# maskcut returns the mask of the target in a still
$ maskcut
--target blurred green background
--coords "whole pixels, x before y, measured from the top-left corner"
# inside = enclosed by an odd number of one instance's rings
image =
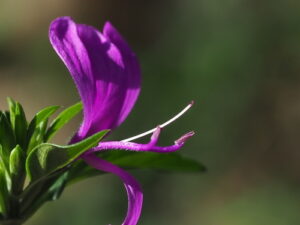
[[[110,20],[125,37],[139,57],[143,73],[143,89],[136,106],[124,124],[110,137],[117,140],[131,136],[153,127],[171,117],[193,99],[197,103],[188,114],[164,130],[160,144],[168,144],[187,131],[194,130],[198,133],[186,145],[181,154],[200,160],[209,170],[204,174],[176,174],[147,171],[131,171],[143,185],[145,197],[143,213],[139,224],[148,225],[286,225],[300,224],[300,145],[300,1],[292,0],[259,1],[255,0],[154,0],[150,1],[130,0],[50,0],[0,0],[0,103],[1,109],[6,108],[5,97],[10,96],[21,102],[30,117],[43,106],[54,105],[68,106],[79,100],[76,90],[67,70],[51,48],[47,36],[49,23],[58,16],[70,15],[78,22],[94,25],[100,29],[106,20]],[[28,221],[28,225],[68,224],[77,225],[120,224],[126,212],[126,195],[121,182],[112,175],[104,175],[87,180],[67,188],[59,201],[48,203]],[[57,137],[57,143],[64,143],[79,126],[80,117]]]

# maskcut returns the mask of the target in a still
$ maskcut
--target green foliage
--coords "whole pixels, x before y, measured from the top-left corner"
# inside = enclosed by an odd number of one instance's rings
[[[31,213],[47,200],[53,200],[57,198],[64,188],[66,180],[67,174],[66,170],[71,162],[81,155],[83,152],[97,144],[107,131],[100,132],[76,144],[65,146],[60,146],[44,142],[51,137],[77,114],[82,110],[81,102],[76,104],[63,111],[48,127],[48,120],[59,108],[59,106],[50,106],[43,109],[34,116],[32,120],[28,124],[22,105],[10,98],[7,99],[9,111],[3,112],[0,111],[0,219],[24,218]],[[26,177],[29,182],[25,187],[25,181]]]
[[[9,195],[6,182],[5,175],[2,173],[0,173],[0,211],[3,217],[7,216],[9,207]]]
[[[173,153],[161,154],[149,152],[138,152],[116,151],[107,151],[96,154],[101,158],[121,167],[129,169],[152,169],[160,171],[171,172],[203,172],[207,169],[201,163],[196,161],[182,156],[177,153]],[[84,161],[78,161],[70,170],[69,182],[71,183],[76,182],[83,179],[94,176],[104,174],[104,172],[95,169],[86,164]]]
[[[31,216],[37,209],[47,201],[52,201],[57,199],[60,195],[64,189],[67,180],[68,172],[67,167],[53,173],[48,176],[44,177],[37,182],[33,183],[26,188],[20,197],[22,203],[20,207],[20,213],[22,216],[23,220],[25,220]]]
[[[0,112],[0,143],[2,147],[3,151],[3,153],[2,157],[3,157],[6,159],[9,155],[10,150],[16,145],[15,136],[8,118],[6,116],[3,112]]]
[[[83,153],[87,150],[97,145],[104,136],[108,131],[101,131],[87,138],[82,141],[72,145],[62,146],[46,143],[40,145],[31,151],[26,160],[26,170],[27,174],[32,181],[36,181],[38,179],[48,175],[68,165],[77,158]]]
[[[10,98],[7,98],[7,100],[9,108],[10,119],[11,125],[15,135],[16,141],[22,148],[25,148],[26,140],[27,134],[26,136],[27,130],[27,122],[23,108],[20,103],[19,103],[15,101]]]
[[[100,155],[102,158],[122,167],[129,168],[153,169],[166,171],[183,172],[201,172],[205,171],[205,167],[197,161],[183,157],[177,153],[160,154],[149,152],[137,152],[115,151],[105,152]]]
[[[11,152],[9,162],[9,166],[10,174],[14,176],[17,176],[22,170],[23,172],[22,163],[23,162],[25,157],[24,158],[24,153],[20,146],[18,144]]]
[[[59,106],[50,106],[46,108],[37,113],[32,120],[29,125],[27,133],[28,147],[28,151],[30,152],[34,146],[35,146],[43,142],[44,142],[44,138],[48,121],[49,117],[55,113],[59,108]]]
[[[45,141],[47,141],[60,129],[82,110],[82,103],[80,102],[78,103],[73,105],[61,112],[53,121],[50,126],[45,135]]]
[[[22,191],[23,186],[25,178],[25,164],[24,166],[25,158],[25,153],[23,149],[18,145],[11,151],[11,152],[9,160],[9,171],[11,178],[12,185],[11,186],[12,191],[11,189],[12,194],[17,195],[21,193]]]
[[[27,122],[23,108],[18,102],[8,98],[9,111],[3,112],[0,111],[0,221],[19,220],[24,221],[28,218],[40,207],[46,202],[58,199],[67,184],[71,184],[78,180],[105,173],[92,168],[79,158],[84,153],[98,144],[103,137],[107,134],[108,130],[103,130],[77,143],[63,146],[47,143],[60,129],[82,110],[82,103],[78,103],[64,110],[48,125],[50,118],[59,108],[59,106],[50,106],[43,109],[37,113],[29,123]],[[152,169],[168,171],[195,172],[200,172],[205,170],[203,165],[193,160],[185,158],[176,153],[164,154],[141,152],[105,151],[103,152],[95,153],[100,157],[121,167],[128,169]]]

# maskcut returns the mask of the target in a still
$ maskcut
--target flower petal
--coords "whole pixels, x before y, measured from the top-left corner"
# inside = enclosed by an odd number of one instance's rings
[[[112,173],[120,177],[124,183],[128,196],[128,208],[127,215],[125,219],[122,224],[123,225],[136,225],[140,216],[142,207],[143,197],[142,191],[140,186],[139,184],[132,176],[122,169],[100,158],[93,154],[89,154],[82,157],[88,164],[97,169],[103,171],[110,173]]]
[[[140,91],[140,82],[141,82],[139,65],[137,59],[126,43],[120,35],[110,23],[106,23],[104,30],[104,35],[93,27],[81,24],[77,24],[68,17],[62,17],[53,21],[50,26],[49,36],[52,46],[68,68],[75,82],[84,106],[84,119],[80,129],[77,135],[77,139],[82,139],[104,129],[113,129],[123,122],[133,107]]]

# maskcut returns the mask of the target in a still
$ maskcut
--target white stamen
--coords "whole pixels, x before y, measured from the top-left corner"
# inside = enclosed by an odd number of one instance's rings
[[[194,101],[193,101],[188,105],[180,112],[172,118],[164,123],[158,126],[161,128],[163,128],[170,124],[179,118],[191,108],[194,103]],[[154,128],[150,130],[135,136],[122,140],[122,142],[128,142],[145,136],[153,133],[157,128],[156,126],[155,128]]]

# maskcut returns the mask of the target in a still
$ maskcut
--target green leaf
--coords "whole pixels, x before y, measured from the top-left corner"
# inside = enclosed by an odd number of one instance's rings
[[[33,134],[32,133],[30,140],[28,137],[29,143],[27,145],[27,153],[29,154],[33,148],[37,146],[42,143],[44,143],[44,135],[47,127],[48,121],[47,119],[38,124],[35,128]]]
[[[97,153],[99,157],[121,167],[129,169],[152,169],[161,171],[176,172],[203,172],[206,170],[205,166],[195,160],[184,157],[176,153],[161,154],[149,152],[140,152],[118,151],[104,151],[106,152]],[[69,181],[72,183],[82,179],[98,175],[104,174],[104,172],[95,169],[86,164],[84,161],[79,161],[71,168],[70,172]]]
[[[82,110],[82,103],[80,102],[78,103],[73,105],[69,107],[63,111],[54,119],[46,133],[45,137],[45,141],[49,140],[53,135],[67,123]]]
[[[69,173],[69,171],[68,171],[64,173],[54,182],[54,183],[49,189],[47,193],[46,201],[54,201],[58,199],[61,195],[66,185],[68,179]]]
[[[1,155],[1,157],[5,157],[5,158],[9,157],[10,152],[16,144],[15,142],[15,138],[13,130],[7,118],[3,112],[0,112],[0,143],[2,146],[5,155]]]
[[[15,101],[10,98],[7,98],[7,100],[9,107],[11,125],[14,132],[15,133],[16,141],[22,148],[24,148],[26,144],[27,123],[27,122],[23,108],[20,103],[19,103]]]
[[[43,203],[47,201],[51,201],[55,200],[59,198],[66,185],[68,174],[65,170],[61,170],[46,177],[37,182],[30,186],[23,192],[21,196],[22,200],[22,203],[20,211],[21,213],[21,217],[25,220],[31,216],[37,210],[41,207]]]
[[[11,175],[15,176],[19,174],[20,172],[24,170],[23,166],[24,168],[25,155],[23,151],[19,145],[17,145],[12,151],[10,155],[9,166]]]
[[[0,146],[0,164],[1,172],[4,176],[6,180],[7,187],[11,187],[11,179],[9,169],[9,159],[3,156],[5,155],[5,154],[3,149],[1,145]]]
[[[60,169],[66,166],[80,156],[84,152],[89,149],[97,145],[104,135],[109,131],[106,130],[99,132],[92,136],[87,138],[84,140],[75,144],[66,146],[62,146],[46,143],[40,145],[33,149],[26,159],[26,170],[27,174],[31,180],[31,181],[35,181],[40,178]]]
[[[183,172],[201,172],[205,171],[205,167],[200,163],[192,159],[184,157],[177,153],[171,153],[161,154],[149,152],[138,152],[118,151],[102,152],[100,157],[104,159],[122,167],[133,168],[152,169],[168,171]]]
[[[50,106],[45,108],[36,114],[30,123],[28,129],[27,133],[27,137],[28,143],[27,142],[28,148],[28,152],[30,152],[34,147],[43,142],[44,142],[44,138],[46,127],[47,129],[48,118],[56,112],[59,108],[59,106]]]
[[[31,123],[32,123],[33,126],[38,124],[42,122],[47,119],[57,111],[60,107],[61,106],[49,106],[45,108],[38,112],[34,117]],[[29,128],[31,127],[30,125]]]
[[[0,173],[0,210],[4,216],[4,217],[7,216],[9,205],[9,193],[8,193],[6,181],[5,176],[3,173]]]
[[[12,151],[10,155],[9,166],[10,173],[12,185],[12,193],[16,195],[20,194],[21,190],[22,191],[25,179],[25,162],[26,156],[25,158],[25,153],[18,144]]]

